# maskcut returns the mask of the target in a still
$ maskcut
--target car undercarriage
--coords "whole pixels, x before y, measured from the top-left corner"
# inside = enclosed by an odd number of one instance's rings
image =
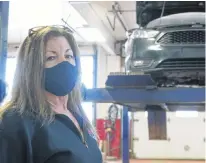
[[[168,59],[163,61],[159,64],[157,65],[155,69],[151,70],[147,70],[146,73],[151,75],[152,79],[156,82],[157,86],[162,87],[176,87],[181,85],[182,86],[205,86],[205,58],[185,58],[183,59]]]
[[[146,72],[146,73],[151,75],[153,80],[154,80],[158,87],[170,87],[185,86],[189,87],[194,86],[204,86],[205,84],[205,70],[203,69],[198,69],[194,70],[190,69],[186,70],[187,69],[182,70],[178,69],[174,70],[166,70],[162,69],[164,70],[160,70],[150,71]]]

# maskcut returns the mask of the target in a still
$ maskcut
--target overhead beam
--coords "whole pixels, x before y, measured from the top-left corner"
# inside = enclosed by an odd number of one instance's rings
[[[90,3],[71,3],[71,4],[87,22],[89,25],[90,26],[99,29],[103,35],[105,37],[106,41],[105,43],[100,43],[101,46],[106,50],[108,54],[113,55],[115,55],[115,39],[106,28],[103,22],[98,16],[97,12],[96,11],[92,6]]]

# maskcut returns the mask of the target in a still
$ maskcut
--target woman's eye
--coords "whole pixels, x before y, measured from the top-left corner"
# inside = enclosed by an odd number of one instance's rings
[[[55,56],[49,56],[48,58],[47,56],[47,61],[51,61],[55,59],[57,57]]]
[[[74,57],[74,56],[69,54],[64,56],[66,57],[64,58],[69,59],[73,59]]]

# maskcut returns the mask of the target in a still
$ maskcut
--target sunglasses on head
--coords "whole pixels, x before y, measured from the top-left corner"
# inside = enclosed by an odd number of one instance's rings
[[[41,30],[49,27],[52,28],[60,29],[65,31],[71,34],[73,34],[73,31],[69,28],[65,26],[61,25],[54,25],[50,26],[40,26],[34,27],[30,29],[29,28],[28,35],[30,37],[35,33]]]

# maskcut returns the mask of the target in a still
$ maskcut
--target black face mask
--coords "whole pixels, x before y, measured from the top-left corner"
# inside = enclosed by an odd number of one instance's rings
[[[68,94],[72,91],[75,86],[78,76],[77,66],[73,66],[73,65],[66,61],[64,61],[53,67],[49,68],[45,68],[45,90],[57,96],[64,96]]]

